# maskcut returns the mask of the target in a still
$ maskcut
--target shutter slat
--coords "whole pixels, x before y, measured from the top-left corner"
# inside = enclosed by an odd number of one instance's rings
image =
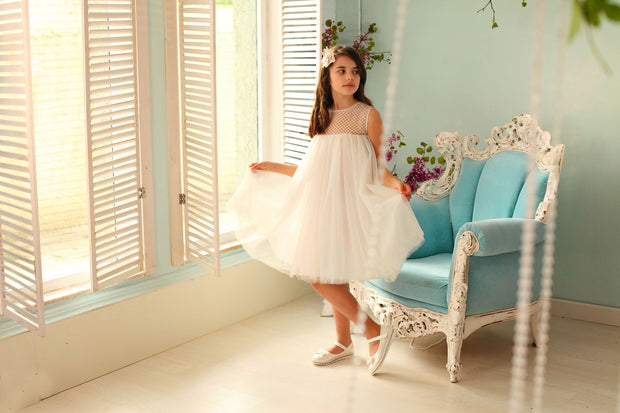
[[[137,82],[135,8],[134,1],[104,0],[85,0],[84,13],[87,17],[84,30],[86,48],[85,59],[86,80],[87,146],[88,150],[89,192],[91,243],[91,276],[94,290],[144,274],[144,262],[142,220],[142,204],[137,197],[140,175],[137,104]],[[131,266],[117,265],[110,263],[109,251],[113,243],[122,244],[124,253],[129,254],[123,259],[131,261]],[[126,227],[131,227],[136,232],[128,232]]]
[[[114,172],[118,169],[123,169],[128,167],[132,167],[135,171],[137,169],[138,165],[135,157],[128,157],[130,158],[116,159],[112,160],[108,162],[98,165],[93,169],[92,173],[93,181],[95,181],[103,175],[106,176],[113,176],[113,172]]]
[[[283,92],[284,101],[283,105],[284,157],[286,163],[299,164],[310,143],[307,133],[314,100],[321,42],[320,9],[319,1],[291,0],[282,3],[282,30]]]
[[[119,243],[118,239],[122,238],[123,239],[122,243],[129,243],[134,242],[131,240],[138,240],[140,235],[139,232],[139,228],[135,227],[129,227],[117,231],[115,235],[105,242],[101,241],[100,244],[100,252],[103,256],[108,253],[106,252],[116,247],[115,246]]]
[[[0,191],[0,204],[7,206],[0,209],[0,254],[3,264],[0,270],[0,315],[4,314],[41,335],[45,335],[44,307],[42,279],[35,155],[30,50],[28,4],[27,0],[7,0],[0,5],[0,38],[4,43],[0,51],[0,61],[10,63],[0,65],[0,105],[9,107],[0,107],[0,134],[11,139],[15,144],[4,144],[0,154],[0,166],[3,172],[0,176],[0,185],[8,191]],[[19,217],[10,211],[20,212]],[[0,143],[7,143],[4,138]]]
[[[131,238],[131,234],[134,232],[139,232],[140,228],[136,225],[132,226],[128,226],[118,229],[115,231],[98,235],[97,237],[99,245],[103,246],[107,249],[113,243],[117,243],[122,237]]]
[[[114,77],[109,76],[109,75],[99,80],[91,80],[90,84],[91,86],[91,90],[97,90],[103,88],[110,88],[113,84],[129,83],[133,83],[133,77],[134,72],[132,68],[128,68],[120,70],[114,70]]]
[[[111,224],[117,225],[120,223],[137,217],[137,212],[133,210],[134,205],[131,203],[126,203],[111,209],[109,203],[106,210],[100,210],[96,217],[101,230],[103,231],[111,226]],[[122,199],[115,199],[113,204],[129,200],[125,197]],[[135,198],[136,194],[130,194]]]
[[[9,280],[11,284],[19,284],[20,287],[28,292],[30,292],[30,295],[26,295],[26,298],[29,299],[36,293],[35,289],[32,286],[32,281],[34,280],[27,280],[31,283],[29,284],[26,282],[19,278],[15,278],[8,274],[7,273],[5,280]],[[30,272],[33,270],[30,268],[21,267],[26,272]]]
[[[219,275],[219,241],[217,163],[215,108],[215,62],[214,47],[215,31],[214,0],[181,1],[177,8],[179,25],[179,56],[180,104],[183,123],[182,134],[184,167],[183,178],[183,190],[186,195],[186,203],[184,211],[185,229],[185,255],[191,261]],[[208,247],[202,248],[192,241],[197,237],[205,241]],[[199,224],[205,219],[213,223],[208,230]],[[198,205],[210,205],[205,209],[197,210]]]
[[[100,276],[98,282],[104,286],[111,285],[120,281],[118,280],[125,280],[136,277],[137,275],[141,275],[139,271],[141,266],[140,260],[135,260],[135,257],[131,257],[122,262],[118,261],[107,265],[99,269]],[[125,262],[129,262],[126,265]]]
[[[135,243],[139,238],[139,234],[136,227],[136,229],[134,232],[134,236],[130,237],[125,237],[122,242],[109,242],[106,244],[106,248],[101,247],[99,252],[101,257],[107,257],[114,254],[118,251],[124,251],[128,245],[131,248],[135,248]]]

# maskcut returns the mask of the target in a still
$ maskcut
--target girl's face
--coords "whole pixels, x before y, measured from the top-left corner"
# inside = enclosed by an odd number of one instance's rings
[[[329,68],[330,78],[330,83],[332,95],[338,94],[346,96],[353,96],[358,89],[360,82],[360,77],[359,70],[354,60],[345,55],[339,55]]]

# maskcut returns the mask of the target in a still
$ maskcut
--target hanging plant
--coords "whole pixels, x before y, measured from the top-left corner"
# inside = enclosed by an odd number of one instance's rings
[[[366,32],[362,33],[353,41],[352,48],[357,51],[361,59],[365,66],[366,70],[371,70],[376,62],[384,62],[391,63],[391,51],[377,52],[373,51],[376,44],[372,35],[378,31],[376,23],[371,23]],[[340,21],[335,21],[328,18],[325,22],[325,28],[322,34],[322,45],[323,49],[333,47],[338,39],[340,33],[344,32],[346,26]]]

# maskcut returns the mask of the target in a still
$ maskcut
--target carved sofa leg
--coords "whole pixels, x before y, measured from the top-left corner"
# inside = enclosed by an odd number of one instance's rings
[[[457,245],[452,277],[451,294],[448,308],[447,321],[448,319],[447,330],[448,360],[446,367],[450,376],[450,380],[454,383],[458,381],[458,373],[461,368],[460,357],[465,327],[465,317],[467,298],[468,283],[469,257],[479,250],[479,242],[474,233],[470,231],[466,231],[461,236]]]
[[[450,377],[450,381],[454,383],[458,382],[459,374],[462,366],[460,362],[460,358],[462,346],[463,338],[463,331],[458,331],[458,329],[450,329],[454,331],[449,332],[447,336],[447,344],[448,358],[446,368]]]

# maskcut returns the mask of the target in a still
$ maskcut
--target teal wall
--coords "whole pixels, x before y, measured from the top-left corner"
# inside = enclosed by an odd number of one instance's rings
[[[157,270],[158,274],[168,273],[172,270],[171,259],[170,227],[168,192],[169,177],[168,168],[168,145],[167,141],[165,65],[165,28],[163,0],[148,0],[149,11],[149,38],[151,101],[152,148],[153,156],[153,189],[155,222],[155,231]]]
[[[567,13],[571,7],[562,7],[561,0],[546,1],[543,47],[544,58],[540,124],[543,129],[551,131],[554,109],[562,115],[561,136],[552,136],[552,143],[565,143],[566,149],[559,191],[556,252],[555,256],[554,297],[569,300],[620,308],[620,258],[618,236],[620,216],[614,209],[620,205],[620,186],[615,165],[620,153],[620,140],[617,123],[620,106],[620,24],[613,25],[607,22],[594,32],[595,42],[614,72],[608,76],[603,72],[590,51],[583,32],[565,50],[564,79],[560,87],[562,98],[559,105],[554,102],[557,69],[558,31],[562,13]],[[394,127],[404,132],[409,150],[413,151],[420,141],[432,142],[434,135],[441,131],[458,131],[464,134],[476,133],[481,139],[488,137],[493,126],[506,124],[514,114],[529,113],[532,86],[535,1],[523,9],[519,1],[495,2],[499,28],[491,31],[491,10],[476,14],[486,1],[411,0],[408,4],[404,46],[397,89]],[[377,51],[391,49],[397,1],[361,0],[361,19],[364,30],[372,21],[377,23],[380,32],[375,35]],[[358,0],[336,0],[335,8],[337,18],[348,26],[338,43],[351,42],[358,29]],[[390,65],[380,63],[369,73],[367,93],[381,112],[385,106],[385,93]],[[400,174],[406,173],[406,162],[398,161]]]

